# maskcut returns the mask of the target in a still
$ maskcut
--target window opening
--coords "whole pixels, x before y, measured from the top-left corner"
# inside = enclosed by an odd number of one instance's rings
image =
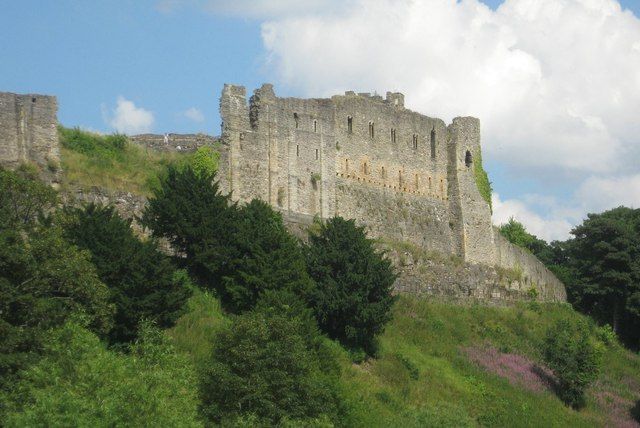
[[[347,127],[348,133],[352,133],[353,127],[353,120],[352,116],[348,116],[347,121]]]
[[[434,159],[436,158],[436,133],[435,129],[432,129],[430,137],[430,144],[431,154],[431,158]]]
[[[465,159],[465,163],[466,167],[470,167],[473,161],[471,152],[468,149],[466,152]]]

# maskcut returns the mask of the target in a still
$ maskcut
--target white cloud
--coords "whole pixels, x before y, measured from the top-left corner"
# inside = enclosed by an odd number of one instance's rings
[[[184,117],[185,117],[195,122],[200,123],[204,122],[205,119],[203,113],[198,109],[194,107],[191,107],[182,113]]]
[[[154,117],[153,113],[141,107],[137,107],[132,101],[128,100],[121,96],[118,96],[116,107],[110,112],[103,111],[105,122],[116,131],[121,133],[130,134],[146,133],[151,131],[154,123]]]
[[[554,207],[542,207],[531,198],[498,202],[503,213],[517,212],[532,232],[544,237],[565,237],[570,227],[589,210],[639,202],[640,182],[636,174],[640,158],[640,122],[637,118],[640,96],[640,21],[629,11],[624,11],[616,0],[506,0],[495,12],[477,0],[355,0],[341,3],[329,2],[328,7],[313,14],[282,11],[262,25],[263,42],[268,54],[269,65],[289,91],[306,96],[327,96],[347,90],[383,92],[396,89],[405,93],[407,105],[412,109],[447,120],[459,115],[472,115],[481,118],[485,158],[500,163],[519,178],[539,183],[539,195],[559,184],[577,189],[568,202],[556,203]],[[232,3],[241,8],[242,1]]]
[[[506,223],[512,217],[522,223],[529,232],[538,237],[548,241],[557,240],[563,240],[568,238],[572,223],[567,218],[563,218],[556,212],[551,212],[549,217],[544,217],[532,211],[527,204],[519,200],[513,199],[502,201],[497,193],[492,196],[493,216],[493,220],[494,224],[499,225]]]
[[[212,13],[230,16],[253,19],[265,19],[284,16],[301,15],[310,15],[322,12],[329,13],[335,10],[339,6],[343,6],[352,0],[236,0],[232,1],[224,0],[159,0],[156,4],[156,9],[163,13],[170,13],[184,6],[194,6]]]

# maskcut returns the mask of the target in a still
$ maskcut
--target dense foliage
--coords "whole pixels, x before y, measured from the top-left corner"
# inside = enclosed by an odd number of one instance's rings
[[[202,389],[203,407],[205,416],[216,422],[252,415],[265,422],[277,423],[287,418],[297,420],[326,418],[337,422],[339,399],[336,387],[337,374],[325,368],[331,365],[331,356],[318,350],[323,345],[312,315],[291,292],[268,292],[255,310],[236,317],[230,327],[219,332],[215,337],[212,358]],[[332,368],[337,369],[337,362]]]
[[[544,359],[555,375],[558,383],[558,394],[565,403],[576,408],[584,407],[586,389],[597,377],[600,371],[601,361],[601,351],[593,342],[587,325],[583,322],[573,323],[568,320],[560,320],[548,330],[544,345]]]
[[[217,172],[220,154],[210,146],[203,146],[198,148],[192,157],[190,164],[195,172],[198,176],[211,177]]]
[[[318,233],[311,234],[306,251],[308,270],[317,285],[311,297],[311,304],[321,329],[331,337],[337,339],[350,348],[363,350],[369,354],[375,353],[375,336],[383,331],[385,325],[391,318],[391,311],[395,298],[392,294],[392,288],[396,277],[390,261],[376,251],[372,240],[366,237],[364,229],[356,226],[354,220],[347,220],[336,216],[320,226]]]
[[[195,372],[188,359],[176,352],[167,342],[160,331],[149,327],[143,328],[140,340],[131,346],[128,354],[119,354],[108,350],[95,335],[75,323],[68,323],[48,334],[44,358],[24,373],[21,380],[8,398],[10,409],[4,425],[8,427],[41,426],[85,426],[90,427],[125,426],[171,426],[192,427],[203,426],[198,418],[198,397]]]
[[[230,274],[230,261],[237,256],[234,243],[238,222],[238,211],[235,205],[230,204],[229,197],[221,194],[217,183],[213,182],[214,176],[198,174],[190,167],[181,168],[170,166],[143,212],[142,224],[151,230],[154,237],[167,239],[179,254],[178,260],[203,287],[213,290],[220,290],[222,278]]]
[[[152,240],[141,241],[131,230],[131,220],[123,220],[113,207],[89,204],[82,208],[68,208],[65,212],[64,221],[65,235],[69,241],[91,253],[91,260],[96,267],[99,277],[110,288],[110,300],[115,306],[116,310],[113,327],[109,333],[110,343],[124,343],[135,339],[141,320],[153,320],[162,328],[171,327],[180,314],[181,310],[191,291],[184,279],[175,269],[169,258],[159,251],[156,241]]]

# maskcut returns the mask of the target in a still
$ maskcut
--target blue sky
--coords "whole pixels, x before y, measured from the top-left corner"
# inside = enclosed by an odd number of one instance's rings
[[[224,2],[220,0],[209,0],[213,6],[206,7],[206,0],[172,0],[70,1],[3,0],[0,17],[0,59],[0,91],[29,92],[58,95],[59,121],[67,126],[76,126],[112,133],[119,100],[134,103],[122,104],[120,113],[139,108],[153,116],[153,123],[148,122],[145,131],[219,133],[218,98],[225,81],[245,85],[250,90],[265,82],[274,82],[277,93],[289,95],[327,95],[332,89],[383,90],[399,88],[416,95],[407,97],[414,109],[426,112],[438,97],[429,99],[429,92],[420,93],[404,83],[414,75],[399,76],[396,80],[365,78],[368,72],[350,68],[361,74],[345,78],[305,80],[305,75],[313,75],[314,69],[304,69],[305,56],[296,57],[295,32],[295,16],[283,16],[282,10],[263,5],[259,14],[249,1]],[[518,135],[517,128],[506,137],[488,120],[484,137],[488,149],[485,157],[490,176],[502,203],[513,204],[503,208],[502,221],[507,214],[519,216],[532,229],[547,238],[560,237],[588,210],[601,208],[619,201],[596,201],[590,206],[579,206],[577,200],[563,205],[562,201],[578,197],[586,182],[604,189],[615,184],[636,183],[633,170],[622,176],[603,171],[585,161],[575,167],[570,159],[560,166],[553,164],[558,155],[535,162],[523,159],[521,168],[515,168],[510,159],[518,160],[520,147],[535,144]],[[531,54],[544,78],[558,73],[557,52],[546,55],[536,43],[535,37],[516,34],[521,40],[514,46]],[[584,122],[603,122],[606,129],[596,136],[604,141],[630,145],[623,133],[631,125],[601,118],[592,110],[584,112]],[[591,137],[577,128],[575,134],[538,148],[540,155],[558,144]],[[475,114],[481,104],[463,99],[449,110]],[[506,67],[529,67],[527,58],[517,56],[503,59]],[[621,0],[620,5],[640,17],[640,0]],[[503,23],[507,18],[475,10],[479,17]],[[568,26],[580,26],[582,15],[567,5],[566,13],[576,13],[576,21],[567,21]],[[434,84],[434,79],[416,80],[416,87],[424,88]],[[458,8],[453,0],[424,0],[447,5],[449,9]],[[633,47],[635,23],[631,21],[628,42]],[[484,40],[483,35],[476,35],[479,44],[485,43],[497,52],[493,42]],[[486,4],[495,10],[503,1],[485,0]],[[322,23],[340,21],[329,15],[317,19]],[[539,125],[564,129],[562,122]],[[594,150],[590,157],[609,156]],[[524,4],[532,0],[510,0],[514,4]],[[439,114],[445,118],[450,111],[443,107]],[[582,108],[572,101],[566,109]],[[567,4],[583,0],[556,0]],[[312,36],[307,36],[304,43],[314,43]],[[384,7],[384,0],[376,0],[380,8]],[[617,17],[621,20],[628,24],[629,17]],[[295,3],[281,0],[289,8]],[[495,31],[486,37],[500,37]],[[590,56],[587,44],[583,56]],[[350,84],[370,87],[342,87]],[[611,53],[622,61],[624,55]],[[629,97],[623,88],[620,97]],[[455,19],[465,19],[458,13]],[[317,21],[306,21],[311,26]]]

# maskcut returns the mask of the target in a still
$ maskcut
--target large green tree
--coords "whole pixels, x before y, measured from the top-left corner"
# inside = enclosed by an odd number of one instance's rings
[[[317,284],[310,300],[321,329],[331,337],[338,339],[345,345],[351,348],[361,349],[370,354],[375,353],[375,336],[382,332],[386,323],[391,319],[391,311],[395,298],[392,294],[393,285],[396,278],[391,262],[380,253],[375,250],[373,241],[367,237],[364,228],[356,226],[354,220],[346,220],[340,217],[335,217],[322,224],[318,233],[312,233],[309,238],[309,244],[306,250],[308,271]]]
[[[640,335],[629,328],[635,324],[635,310],[640,294],[640,210],[620,207],[598,214],[589,214],[587,219],[571,232],[576,237],[568,243],[569,263],[576,277],[571,292],[576,306],[602,322],[610,323],[616,332],[632,336],[635,341]]]
[[[238,215],[236,206],[230,203],[229,197],[221,194],[214,174],[206,173],[206,170],[196,172],[190,167],[169,166],[158,187],[149,201],[143,213],[142,224],[151,230],[154,237],[167,239],[178,254],[177,259],[203,287],[220,290],[222,278],[230,273],[230,260],[236,257],[235,235],[237,230],[237,219]]]
[[[226,307],[236,312],[251,309],[255,304],[261,294],[266,290],[284,288],[294,291],[299,296],[308,296],[314,284],[307,274],[304,256],[296,239],[286,230],[280,214],[275,212],[266,202],[254,200],[241,208],[239,212],[237,230],[233,244],[236,248],[235,257],[231,259],[229,274],[223,278],[222,297]]]
[[[229,422],[241,417],[254,416],[263,423],[270,425],[279,423],[285,419],[306,420],[324,417],[337,422],[341,405],[336,384],[338,377],[338,364],[329,364],[333,358],[330,353],[322,352],[323,340],[319,335],[313,316],[301,301],[291,292],[281,290],[265,292],[255,309],[235,317],[231,326],[220,331],[216,336],[210,364],[202,382],[203,413],[213,422]]]
[[[110,299],[116,307],[113,327],[109,334],[109,338],[112,343],[123,343],[135,339],[141,321],[151,319],[156,321],[160,327],[170,327],[180,315],[184,304],[191,292],[175,269],[169,257],[160,252],[155,240],[140,241],[131,228],[131,221],[121,218],[114,207],[89,204],[82,208],[66,208],[64,218],[65,236],[78,247],[88,250],[95,265],[100,278],[110,289]]]

